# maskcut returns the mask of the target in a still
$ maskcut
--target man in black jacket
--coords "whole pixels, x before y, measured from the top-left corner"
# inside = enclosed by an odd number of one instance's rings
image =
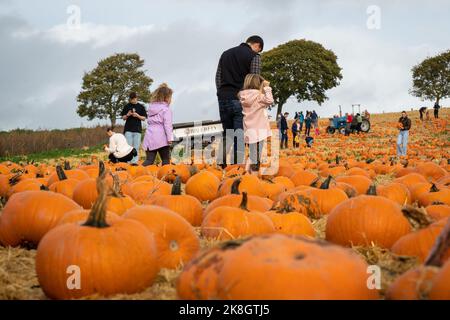
[[[400,156],[406,156],[407,154],[407,147],[409,135],[409,131],[411,127],[411,121],[408,117],[405,111],[403,111],[401,116],[399,120],[399,128],[400,130],[397,141],[397,155]]]
[[[280,147],[281,149],[286,148],[288,148],[288,128],[287,117],[290,115],[288,114],[290,113],[286,112],[281,117],[280,127],[281,133],[281,143]]]
[[[434,118],[437,119],[439,118],[439,112],[440,106],[438,102],[436,102],[433,108],[434,108]]]
[[[224,167],[226,166],[226,156],[234,144],[234,153],[231,163],[244,163],[245,154],[245,150],[243,130],[243,119],[242,108],[237,94],[242,90],[245,77],[249,74],[261,74],[261,59],[259,53],[263,51],[264,43],[262,38],[258,36],[251,36],[246,42],[239,45],[226,51],[221,55],[216,74],[216,84],[219,107],[220,117],[224,131],[221,148],[217,162]]]

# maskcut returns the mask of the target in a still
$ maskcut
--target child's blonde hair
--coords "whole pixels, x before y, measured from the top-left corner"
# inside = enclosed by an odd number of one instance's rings
[[[170,89],[166,83],[163,83],[152,93],[151,100],[152,103],[157,102],[169,102],[171,99],[173,94],[173,90],[171,88]]]
[[[243,90],[249,90],[253,89],[260,90],[262,89],[263,82],[266,80],[263,77],[258,74],[248,74],[245,78],[244,83]]]

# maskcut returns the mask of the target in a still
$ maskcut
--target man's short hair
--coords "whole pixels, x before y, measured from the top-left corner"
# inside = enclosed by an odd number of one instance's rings
[[[132,100],[136,98],[137,98],[137,93],[135,92],[131,92],[129,96],[129,99]]]
[[[247,43],[254,44],[258,43],[260,46],[262,52],[264,48],[264,40],[259,36],[255,35],[250,37],[249,37],[246,42]]]

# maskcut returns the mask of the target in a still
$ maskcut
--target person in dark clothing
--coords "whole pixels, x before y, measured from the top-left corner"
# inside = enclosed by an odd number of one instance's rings
[[[439,112],[440,106],[438,102],[436,102],[433,108],[434,108],[434,118],[437,119],[439,118]]]
[[[285,148],[288,148],[288,127],[287,118],[289,114],[289,113],[285,112],[284,115],[281,116],[281,134],[282,132],[281,143],[280,147],[281,149]]]
[[[314,128],[318,128],[318,116],[315,110],[313,110],[311,114],[312,126],[313,124]]]
[[[237,94],[242,90],[245,77],[249,74],[261,74],[261,59],[259,53],[263,52],[264,42],[262,38],[258,36],[251,36],[246,42],[241,44],[222,53],[218,65],[216,75],[216,84],[220,118],[224,129],[220,150],[218,154],[217,163],[225,167],[227,155],[232,147],[234,152],[231,163],[244,163],[245,157],[245,149],[243,129],[243,120],[242,107]]]
[[[299,128],[300,128],[300,123],[299,119],[298,119],[293,122],[291,130],[292,130],[293,140],[293,146],[294,148],[298,148],[299,146],[298,138],[297,135],[300,136],[301,132]]]
[[[124,134],[127,141],[129,145],[135,148],[138,153],[140,149],[142,132],[142,121],[145,121],[147,117],[147,113],[145,108],[142,104],[138,103],[138,97],[136,93],[132,92],[129,96],[129,102],[123,109],[121,113],[122,119],[125,120]],[[135,165],[139,162],[139,156],[138,154],[132,158],[131,163]]]
[[[305,122],[305,132],[306,136],[310,136],[310,132],[312,124],[311,113],[308,112],[306,115]]]
[[[426,107],[422,107],[419,109],[420,119],[422,121],[423,121],[423,117],[427,109]]]
[[[312,148],[312,145],[314,141],[314,138],[309,136],[308,135],[305,139],[306,144],[308,148]]]
[[[397,143],[397,155],[400,156],[406,156],[407,154],[407,147],[409,135],[409,131],[411,127],[411,121],[407,116],[406,112],[404,110],[398,122],[398,126],[400,131],[398,136]]]
[[[358,130],[358,123],[357,116],[354,116],[352,119],[352,120],[350,128],[350,132],[353,133]]]

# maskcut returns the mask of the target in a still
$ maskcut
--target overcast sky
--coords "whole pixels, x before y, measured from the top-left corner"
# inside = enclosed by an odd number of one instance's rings
[[[99,59],[118,52],[136,52],[144,59],[148,75],[155,80],[152,89],[162,82],[167,82],[175,91],[173,103],[175,122],[219,119],[215,91],[214,78],[218,59],[222,51],[238,44],[253,34],[259,34],[266,40],[266,50],[290,40],[306,38],[320,43],[337,54],[339,64],[343,69],[343,79],[340,86],[328,91],[329,99],[320,107],[310,102],[297,103],[294,99],[284,109],[291,112],[316,108],[322,117],[337,113],[338,105],[342,105],[344,111],[351,111],[351,104],[361,104],[372,112],[394,111],[432,104],[410,96],[408,92],[411,86],[411,67],[428,56],[450,49],[449,33],[450,27],[450,0],[371,0],[313,0],[309,1],[291,0],[131,0],[125,1],[83,0],[0,0],[0,131],[18,128],[62,128],[95,125],[98,120],[90,122],[77,116],[76,97],[80,90],[83,73],[95,67]],[[69,28],[71,15],[67,9],[73,4],[79,7],[81,15],[80,29]],[[367,8],[375,4],[380,10],[379,20],[376,12]],[[443,100],[442,105],[450,105],[450,100]]]

